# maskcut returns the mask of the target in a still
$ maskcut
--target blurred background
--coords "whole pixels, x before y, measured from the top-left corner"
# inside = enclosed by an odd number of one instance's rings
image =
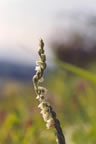
[[[0,0],[0,144],[30,144],[34,143],[38,144],[42,144],[46,143],[55,144],[55,138],[53,130],[47,130],[41,116],[38,108],[37,107],[39,103],[36,100],[32,82],[32,78],[35,73],[35,61],[40,59],[39,58],[37,51],[38,51],[39,39],[43,38],[45,45],[45,51],[47,58],[47,69],[45,73],[45,80],[43,84],[48,90],[48,98],[53,107],[56,112],[61,124],[66,140],[66,144],[96,144],[96,0],[51,0],[47,1],[43,0],[40,1],[36,0]]]

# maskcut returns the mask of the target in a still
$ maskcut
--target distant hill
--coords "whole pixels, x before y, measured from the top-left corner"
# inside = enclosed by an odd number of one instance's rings
[[[35,73],[34,68],[33,66],[29,66],[25,65],[12,63],[8,62],[1,61],[0,64],[0,78],[5,79],[3,80],[8,79],[12,79],[22,81],[30,81],[31,83],[32,77],[34,74]]]

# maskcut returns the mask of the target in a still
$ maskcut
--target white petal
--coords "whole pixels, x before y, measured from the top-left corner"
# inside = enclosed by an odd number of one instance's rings
[[[54,121],[51,117],[51,119],[49,119],[49,122],[48,120],[46,126],[48,129],[53,128],[54,128]]]
[[[36,65],[42,65],[43,64],[42,61],[36,61]]]
[[[45,95],[46,94],[48,90],[46,88],[42,87],[41,88],[39,85],[38,90],[42,90],[41,91],[42,96],[44,94]]]
[[[42,102],[46,102],[46,100],[44,95],[40,95],[39,101]]]
[[[39,99],[40,97],[41,96],[37,95],[36,99]]]
[[[41,70],[40,66],[36,66],[35,70],[37,71],[41,71]]]
[[[40,78],[39,82],[43,82],[44,80],[44,78],[42,76],[41,79]]]
[[[48,108],[47,107],[43,109],[40,113],[43,115],[47,113],[48,112]]]
[[[46,103],[45,102],[41,102],[38,106],[38,108],[42,109],[46,108],[46,104],[45,106]]]
[[[50,118],[51,120],[51,116],[49,112],[46,113],[42,115],[42,116],[45,122],[46,121],[47,122]]]

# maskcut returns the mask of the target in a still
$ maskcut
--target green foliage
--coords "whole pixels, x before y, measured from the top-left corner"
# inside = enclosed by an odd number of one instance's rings
[[[16,91],[20,92],[19,93],[15,92],[17,93],[14,92],[14,95],[11,96],[10,93],[6,95],[5,91],[0,101],[0,144],[30,144],[34,143],[45,144],[51,143],[50,142],[54,144],[55,142],[55,138],[52,131],[47,131],[47,130],[41,116],[40,117],[40,113],[37,107],[38,104],[37,103],[33,94],[32,85],[25,85],[25,89],[21,83],[21,85],[19,84],[16,84]],[[14,84],[15,83],[11,84],[14,85]],[[9,83],[8,86],[10,83],[9,81]],[[19,89],[18,86],[18,85],[19,85]],[[47,142],[46,140],[47,138]],[[9,86],[8,87],[9,89]]]
[[[86,79],[94,83],[96,83],[96,75],[92,74],[92,73],[80,68],[73,65],[69,64],[65,62],[57,61],[57,62],[60,66],[66,70],[71,72],[84,78],[85,79]]]
[[[80,144],[84,143],[85,144],[92,144],[96,143],[96,103],[95,105],[96,99],[96,89],[95,85],[96,81],[96,75],[94,75],[82,69],[66,63],[60,62],[58,62],[59,67],[59,71],[56,71],[56,74],[51,77],[51,80],[49,80],[50,86],[50,91],[56,95],[56,101],[58,101],[58,98],[60,103],[59,105],[60,106],[58,112],[59,110],[59,115],[61,115],[61,121],[63,121],[64,126],[67,132],[66,135],[68,143],[71,143],[71,142]],[[70,139],[71,136],[71,138],[70,142],[68,140],[68,139]],[[53,85],[54,87],[54,88],[52,87]],[[69,132],[68,130],[69,128]]]
[[[57,117],[60,119],[61,125],[65,134],[66,138],[67,144],[95,144],[96,142],[96,92],[95,75],[86,71],[68,64],[68,65],[64,63],[65,64],[59,65],[59,69],[53,72],[53,74],[49,75],[47,80],[45,84],[49,91],[48,92],[48,97],[50,102],[53,106],[57,113]],[[41,144],[55,144],[55,138],[52,130],[47,130],[44,123],[39,111],[37,107],[38,103],[35,99],[35,93],[33,94],[32,84],[26,84],[26,85],[15,82],[8,82],[5,86],[3,92],[2,97],[0,97],[0,144],[34,144],[32,143]],[[90,71],[92,71],[91,68]]]

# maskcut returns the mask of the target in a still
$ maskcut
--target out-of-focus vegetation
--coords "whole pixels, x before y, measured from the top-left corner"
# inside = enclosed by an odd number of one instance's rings
[[[45,124],[43,122],[38,109],[37,106],[38,104],[35,98],[34,92],[31,84],[22,84],[15,82],[10,81],[4,85],[2,97],[0,97],[0,143],[5,144],[27,144],[38,143],[42,144],[43,143],[47,143],[51,142],[54,143],[55,139],[52,133],[52,132],[46,130]],[[49,140],[48,138],[49,136]],[[47,142],[46,140],[47,138]]]
[[[89,51],[83,49],[85,43],[81,37],[74,37],[77,39],[71,43],[70,40],[65,46],[64,40],[60,46],[58,43],[53,43],[52,48],[55,48],[55,53],[58,58],[55,62],[56,63],[56,67],[53,66],[51,73],[50,70],[46,71],[45,83],[42,84],[48,89],[48,99],[52,105],[57,114],[57,116],[61,123],[62,129],[63,129],[66,141],[66,144],[95,144],[96,142],[96,83],[96,67],[95,69],[96,61],[96,45],[94,40],[94,47],[91,47]],[[46,144],[56,144],[55,137],[53,131],[47,130],[44,122],[43,121],[38,108],[38,103],[35,98],[35,93],[33,89],[31,79],[32,79],[31,74],[31,68],[18,66],[12,66],[4,68],[4,64],[3,63],[0,72],[2,79],[0,77],[0,91],[1,89],[0,98],[0,144]],[[34,71],[34,67],[32,70],[32,76]],[[8,73],[6,79],[6,73]],[[17,73],[17,68],[19,70]]]
[[[95,103],[96,99],[95,94],[96,96],[96,67],[95,69],[96,61],[96,41],[93,34],[90,39],[86,33],[89,31],[86,31],[85,35],[84,32],[75,32],[77,33],[72,32],[67,40],[65,40],[66,36],[65,34],[64,36],[64,32],[62,29],[63,36],[57,37],[58,39],[59,37],[60,42],[55,40],[52,42],[52,46],[54,50],[59,61],[57,60],[58,69],[56,69],[56,75],[53,74],[52,79],[51,77],[52,85],[49,85],[52,91],[53,87],[54,84],[54,88],[53,92],[55,92],[55,97],[61,97],[55,101],[60,101],[60,114],[62,110],[62,112],[61,117],[64,125],[66,138],[68,143],[77,144],[95,144],[96,142],[96,122],[95,124],[96,119],[96,115],[95,113],[96,107]],[[92,33],[93,29],[90,30]],[[95,27],[96,29],[96,24]]]
[[[96,115],[95,113],[96,107],[95,103],[96,99],[95,95],[96,93],[96,76],[91,73],[89,73],[86,71],[76,67],[69,64],[59,62],[60,66],[62,66],[62,68],[57,71],[56,69],[56,75],[51,77],[50,88],[52,92],[53,90],[55,101],[56,102],[57,101],[58,102],[57,107],[59,107],[60,108],[58,112],[58,109],[57,110],[63,123],[65,130],[65,134],[67,137],[68,143],[78,143],[80,144],[84,143],[89,144],[87,143],[92,144],[96,143],[96,122],[95,124],[96,119]],[[71,141],[69,142],[70,138],[71,136]],[[53,87],[54,84],[54,89]]]
[[[95,113],[96,107],[96,95],[95,97],[96,91],[96,83],[93,83],[93,76],[95,79],[95,73],[94,76],[90,72],[90,79],[87,79],[87,76],[88,72],[82,70],[77,68],[78,67],[74,67],[74,72],[72,69],[72,65],[68,65],[69,70],[66,67],[63,62],[62,65],[57,68],[47,77],[46,82],[44,85],[49,89],[48,96],[49,100],[53,106],[57,113],[57,117],[60,119],[63,130],[66,138],[67,144],[83,144],[81,143],[88,144],[95,144],[96,142],[96,111]],[[13,81],[7,81],[3,87],[2,91],[2,95],[0,98],[0,143],[5,144],[30,144],[34,143],[38,144],[49,143],[55,144],[55,137],[52,131],[46,129],[45,124],[43,121],[39,112],[40,112],[37,107],[38,103],[35,99],[35,94],[31,84],[27,83],[21,83]],[[92,81],[89,80],[92,78]],[[84,74],[83,76],[82,78],[82,74]]]

